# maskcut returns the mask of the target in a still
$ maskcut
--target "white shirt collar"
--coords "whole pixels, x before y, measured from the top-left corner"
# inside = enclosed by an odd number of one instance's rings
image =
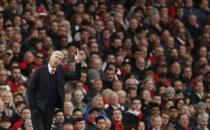
[[[51,74],[53,68],[49,65],[51,64],[48,64],[48,70]],[[55,68],[55,70],[56,70],[56,69]]]

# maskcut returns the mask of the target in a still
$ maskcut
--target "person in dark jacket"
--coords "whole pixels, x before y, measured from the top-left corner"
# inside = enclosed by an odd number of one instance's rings
[[[64,101],[64,85],[65,81],[72,80],[76,80],[80,79],[81,68],[80,59],[81,59],[78,49],[76,56],[75,54],[76,69],[75,73],[73,73],[67,72],[61,64],[64,57],[64,54],[60,51],[54,51],[50,57],[49,64],[37,69],[32,76],[29,86],[28,93],[29,107],[31,111],[32,123],[35,130],[50,130],[52,122],[54,110],[56,107],[59,108],[63,107]]]
[[[135,98],[133,99],[132,99],[130,108],[129,109],[124,115],[123,121],[125,125],[126,130],[129,129],[136,128],[138,125],[139,121],[141,121],[143,117],[143,115],[141,111],[141,103],[140,99],[136,98]]]
[[[178,121],[175,127],[176,130],[196,130],[194,127],[190,126],[190,123],[188,115],[184,113],[180,113],[182,114],[178,115]]]

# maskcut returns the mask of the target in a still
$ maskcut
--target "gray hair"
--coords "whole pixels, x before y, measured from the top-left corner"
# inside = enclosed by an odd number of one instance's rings
[[[200,121],[202,120],[200,119],[207,118],[209,119],[209,115],[205,112],[198,114],[198,116],[197,120]]]
[[[58,56],[62,58],[63,59],[64,58],[64,54],[60,51],[53,51],[51,56],[57,55]]]

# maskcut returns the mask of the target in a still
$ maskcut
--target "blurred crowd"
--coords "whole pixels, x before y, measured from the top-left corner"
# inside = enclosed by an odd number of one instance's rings
[[[67,82],[65,86],[65,101],[63,109],[56,109],[52,126],[52,130],[210,130],[210,124],[209,116],[210,110],[210,4],[208,0],[0,0],[0,130],[33,130],[31,119],[31,113],[28,107],[27,92],[28,83],[33,72],[37,68],[47,64],[50,54],[55,50],[61,50],[65,57],[62,63],[66,70],[71,72],[75,71],[75,66],[74,55],[78,47],[82,60],[82,69],[80,81]]]

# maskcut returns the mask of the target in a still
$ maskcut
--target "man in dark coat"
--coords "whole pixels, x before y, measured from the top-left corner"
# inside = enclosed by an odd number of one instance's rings
[[[31,111],[32,121],[33,126],[35,130],[50,130],[52,122],[53,116],[53,115],[55,108],[61,108],[63,107],[64,99],[64,85],[65,81],[72,80],[76,80],[80,79],[81,66],[80,61],[81,58],[79,54],[79,51],[77,49],[77,54],[75,55],[76,69],[75,73],[71,73],[67,72],[61,64],[64,57],[63,53],[60,51],[54,51],[50,57],[49,64],[40,68],[37,69],[32,76],[29,86],[28,93],[29,106]]]

